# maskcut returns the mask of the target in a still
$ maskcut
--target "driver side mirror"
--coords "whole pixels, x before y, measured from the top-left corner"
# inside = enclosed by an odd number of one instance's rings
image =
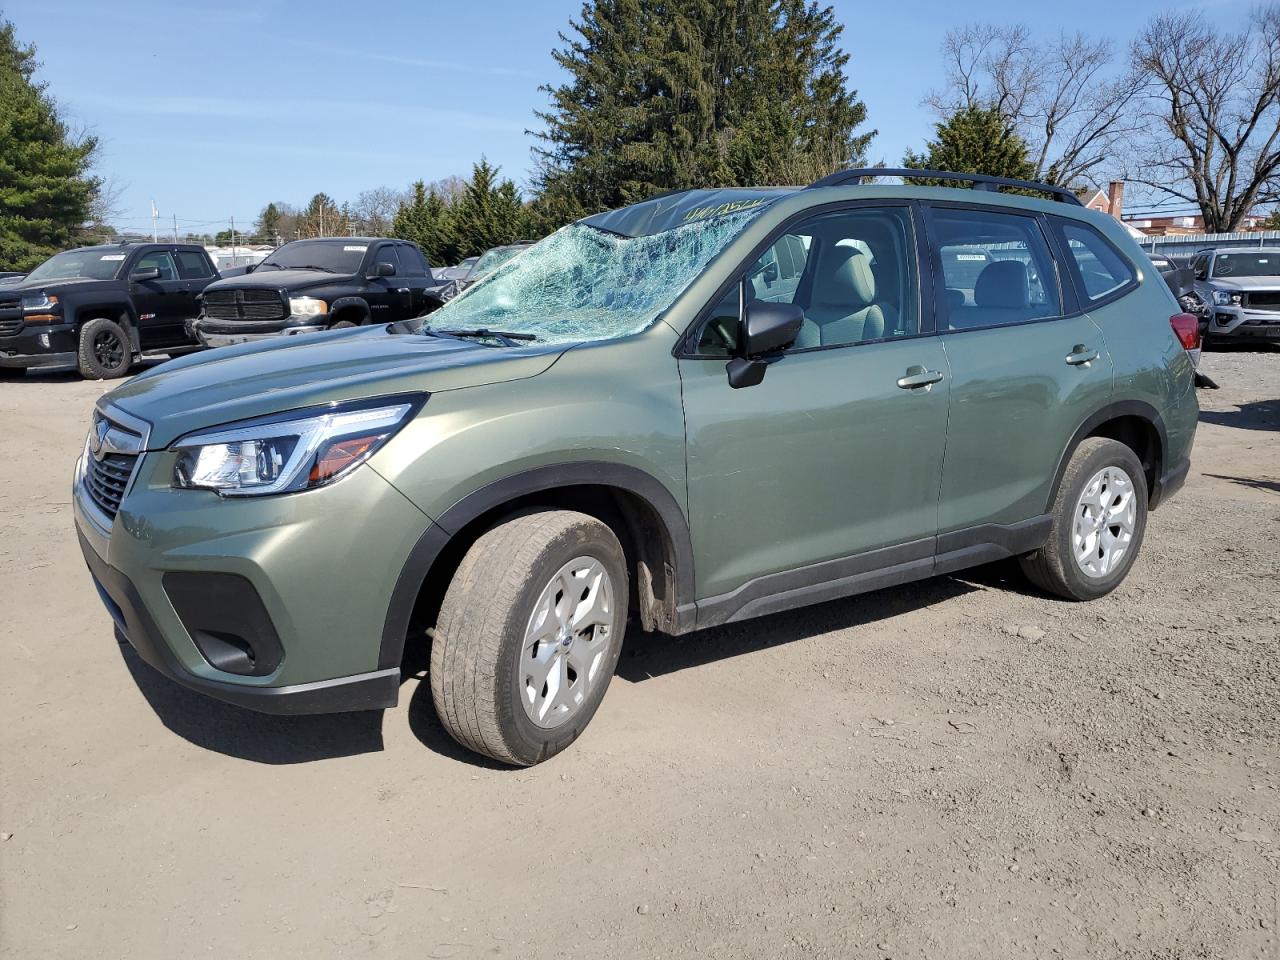
[[[394,276],[396,273],[396,266],[389,262],[382,261],[374,263],[366,279],[376,279]]]
[[[1194,271],[1190,268],[1179,268],[1164,274],[1165,281],[1170,290],[1176,298],[1181,298],[1192,291],[1196,277]]]
[[[137,283],[159,280],[161,273],[158,267],[135,269],[130,274],[130,281]]]
[[[756,300],[746,303],[739,343],[739,354],[726,365],[729,385],[735,389],[757,385],[762,381],[769,364],[779,359],[782,350],[794,343],[803,326],[804,316],[802,308],[797,305]]]

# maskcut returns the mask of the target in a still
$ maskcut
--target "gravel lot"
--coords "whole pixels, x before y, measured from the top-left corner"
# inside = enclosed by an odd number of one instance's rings
[[[620,957],[658,956],[901,958],[1276,958],[1280,851],[1280,351],[1210,352],[1203,365],[1223,389],[1199,393],[1204,410],[1188,487],[1152,517],[1142,558],[1119,592],[1086,606],[1036,596],[1005,568],[989,568],[680,639],[630,637],[616,681],[589,732],[566,754],[532,770],[491,768],[453,746],[434,719],[427,684],[410,679],[394,712],[286,720],[245,713],[178,689],[117,645],[76,548],[66,488],[100,385],[57,374],[0,385],[0,569],[5,609],[0,644],[0,955],[17,958]]]

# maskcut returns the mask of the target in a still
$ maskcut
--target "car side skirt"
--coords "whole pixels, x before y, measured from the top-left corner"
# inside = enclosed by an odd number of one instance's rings
[[[752,580],[732,592],[696,602],[695,629],[701,629],[865,593],[1028,553],[1046,543],[1052,517],[1043,515],[1013,524],[988,524],[767,575]]]

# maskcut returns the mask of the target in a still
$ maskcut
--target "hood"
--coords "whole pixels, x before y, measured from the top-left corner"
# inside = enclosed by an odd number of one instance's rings
[[[338,274],[315,270],[281,270],[270,268],[259,272],[232,276],[212,283],[205,287],[205,292],[228,289],[288,289],[292,291],[336,283],[351,283],[354,279],[353,275]]]
[[[24,277],[16,282],[5,283],[0,286],[0,294],[35,291],[46,291],[53,293],[75,287],[97,284],[112,284],[118,281],[89,278],[76,278],[32,281]]]
[[[1210,280],[1211,285],[1218,289],[1230,291],[1280,290],[1280,276],[1232,276],[1214,278]]]
[[[148,448],[159,449],[194,430],[325,403],[409,392],[436,392],[528,378],[546,371],[568,345],[532,345],[516,348],[493,347],[469,341],[412,334],[392,334],[385,325],[280,338],[192,354],[161,365],[130,380],[106,396],[105,401],[153,425]]]

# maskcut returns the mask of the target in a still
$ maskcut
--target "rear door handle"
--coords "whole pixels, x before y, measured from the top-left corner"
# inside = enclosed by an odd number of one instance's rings
[[[896,381],[898,387],[904,389],[927,388],[943,379],[943,374],[939,371],[928,370],[922,366],[916,365],[908,368],[904,376]]]
[[[411,292],[410,289],[411,288],[404,287],[396,289],[396,292],[402,294],[407,294]]]
[[[1065,358],[1067,364],[1075,366],[1086,365],[1099,357],[1099,352],[1082,344],[1076,344]]]

